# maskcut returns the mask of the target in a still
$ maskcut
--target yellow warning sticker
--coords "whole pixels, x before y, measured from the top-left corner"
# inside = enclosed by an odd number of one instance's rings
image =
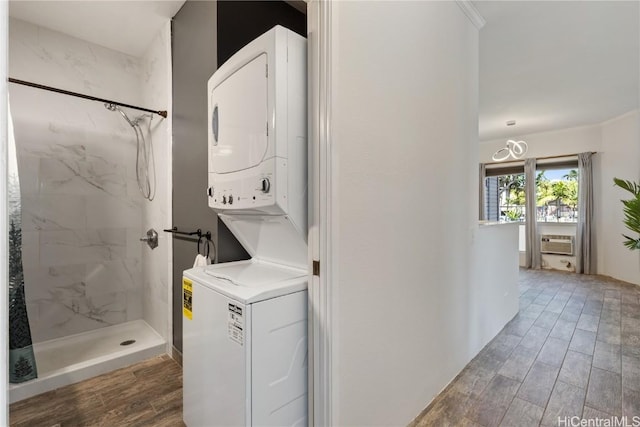
[[[183,316],[191,320],[192,320],[192,305],[193,289],[191,280],[187,279],[188,278],[183,278]]]

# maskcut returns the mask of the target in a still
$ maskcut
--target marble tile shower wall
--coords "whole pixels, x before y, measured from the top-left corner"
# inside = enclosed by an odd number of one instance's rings
[[[27,301],[34,341],[39,342],[127,321],[142,318],[142,246],[138,239],[142,235],[143,200],[138,191],[135,174],[135,135],[117,113],[107,111],[101,104],[13,85],[10,89],[10,100],[13,112],[23,196],[23,252]],[[140,84],[144,68],[139,59],[13,19],[10,23],[9,75],[13,77],[135,104],[141,100]]]
[[[159,246],[152,251],[143,248],[142,255],[143,297],[142,307],[144,320],[162,336],[167,340],[169,352],[171,344],[170,334],[171,328],[170,306],[172,269],[172,235],[161,232],[161,228],[168,228],[171,223],[171,210],[172,204],[171,195],[172,181],[171,142],[171,115],[167,119],[161,120],[157,117],[153,119],[152,133],[156,166],[156,180],[157,186],[155,198],[152,202],[145,202],[143,216],[143,230],[154,228],[159,231]],[[171,25],[168,21],[165,26],[156,36],[143,56],[143,101],[145,105],[152,105],[156,108],[168,108],[171,104]]]

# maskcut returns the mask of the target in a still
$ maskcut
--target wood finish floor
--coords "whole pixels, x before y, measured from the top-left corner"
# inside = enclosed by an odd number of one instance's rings
[[[609,418],[613,416],[640,416],[640,288],[605,278],[544,271],[520,270],[520,313],[504,328],[411,425],[415,426],[558,426],[558,417]],[[165,355],[104,375],[21,401],[10,406],[11,425],[23,427],[84,426],[182,426],[182,371],[179,365]]]
[[[425,410],[411,425],[416,426],[558,426],[579,425],[559,422],[573,416],[591,420],[627,416],[627,425],[632,425],[634,415],[640,417],[640,287],[600,277],[545,271],[520,270],[520,312]],[[600,423],[580,425],[621,425]]]
[[[184,426],[182,419],[182,368],[166,354],[119,370],[49,392],[10,405],[10,426],[24,427],[111,426],[128,426],[163,427]]]

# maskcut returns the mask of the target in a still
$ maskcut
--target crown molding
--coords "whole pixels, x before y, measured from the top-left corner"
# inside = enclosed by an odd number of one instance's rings
[[[636,108],[622,114],[598,123],[599,126],[603,126],[608,125],[612,123],[640,113],[640,109]]]
[[[470,0],[456,0],[456,2],[461,9],[465,14],[474,26],[479,30],[483,28],[486,23],[486,21],[482,16],[477,9]]]

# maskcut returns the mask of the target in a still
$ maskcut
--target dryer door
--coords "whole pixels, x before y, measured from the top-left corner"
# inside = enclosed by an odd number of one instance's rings
[[[267,127],[268,123],[267,57],[267,53],[263,53],[242,67],[212,90],[210,104],[210,147],[211,153],[209,171],[215,173],[228,173],[251,168],[261,163],[267,153],[268,145]]]

